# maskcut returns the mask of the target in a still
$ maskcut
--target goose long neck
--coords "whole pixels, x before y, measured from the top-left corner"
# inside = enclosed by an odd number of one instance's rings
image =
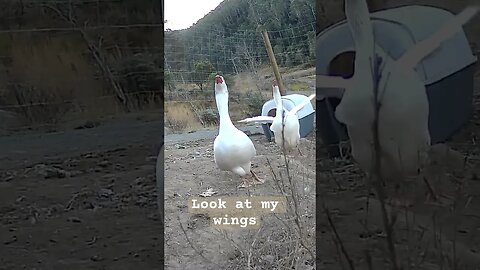
[[[373,25],[370,18],[370,13],[367,4],[365,0],[346,0],[345,4],[345,8],[346,20],[351,31],[355,46],[356,53],[355,57],[358,63],[365,63],[373,61],[375,53],[375,43],[374,38]]]
[[[219,93],[215,95],[216,103],[220,118],[220,130],[233,126],[234,126],[230,118],[228,108],[228,93]]]
[[[280,93],[278,86],[273,88],[273,98],[277,108],[276,109],[276,115],[279,115],[280,112],[280,116],[283,112],[283,105]]]

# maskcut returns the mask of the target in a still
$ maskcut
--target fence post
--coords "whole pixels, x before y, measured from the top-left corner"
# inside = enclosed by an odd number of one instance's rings
[[[279,70],[275,57],[269,38],[268,34],[266,30],[261,31],[263,39],[269,58],[279,87],[280,93],[283,97],[286,94],[285,91]]]

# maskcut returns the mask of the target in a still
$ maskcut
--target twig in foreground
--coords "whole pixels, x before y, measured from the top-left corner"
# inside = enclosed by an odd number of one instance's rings
[[[330,213],[324,203],[325,202],[322,203],[323,209],[327,217],[328,222],[331,229],[335,237],[335,238],[339,244],[342,252],[348,262],[349,266],[351,270],[355,270],[355,268],[353,262],[353,261],[346,250],[346,249],[338,233],[331,217]]]
[[[194,245],[191,240],[188,236],[186,231],[185,228],[184,228],[179,216],[177,216],[177,219],[179,223],[181,229],[185,236],[187,241],[194,251],[200,255],[204,260],[217,266],[218,267],[222,268],[224,267],[210,260],[206,257],[204,256],[202,251],[198,250]]]

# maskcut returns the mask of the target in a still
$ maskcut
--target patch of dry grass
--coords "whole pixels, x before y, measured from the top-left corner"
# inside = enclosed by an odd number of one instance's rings
[[[310,91],[310,87],[307,83],[298,81],[290,81],[292,82],[288,82],[286,86],[289,91]]]
[[[7,68],[8,75],[4,83],[6,99],[13,105],[31,105],[17,108],[17,112],[21,114],[28,123],[58,122],[72,107],[70,101],[80,95],[87,96],[92,93],[90,89],[95,89],[93,75],[89,70],[89,65],[81,54],[81,50],[73,42],[69,43],[62,39],[53,37],[45,39],[33,38],[29,36],[14,36],[11,42],[17,45],[10,47],[11,62]],[[35,47],[30,43],[35,42]]]
[[[2,62],[4,73],[0,75],[0,106],[7,106],[6,109],[16,113],[18,119],[22,120],[24,127],[54,126],[66,121],[89,120],[93,121],[104,117],[124,112],[124,110],[103,79],[83,39],[76,32],[55,34],[39,33],[22,33],[9,36],[1,35],[0,46],[5,50],[3,54],[7,55],[6,60]],[[158,107],[158,101],[148,101],[141,109],[149,109]]]
[[[165,122],[167,126],[171,128],[175,131],[185,131],[198,129],[202,127],[202,125],[190,104],[186,102],[165,102]]]

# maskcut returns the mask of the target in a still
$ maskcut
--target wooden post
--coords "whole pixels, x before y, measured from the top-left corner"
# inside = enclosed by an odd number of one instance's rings
[[[280,95],[284,96],[286,94],[285,91],[279,70],[275,57],[269,38],[266,30],[262,30],[261,32],[268,55],[274,72],[274,74],[278,83],[280,94]]]

